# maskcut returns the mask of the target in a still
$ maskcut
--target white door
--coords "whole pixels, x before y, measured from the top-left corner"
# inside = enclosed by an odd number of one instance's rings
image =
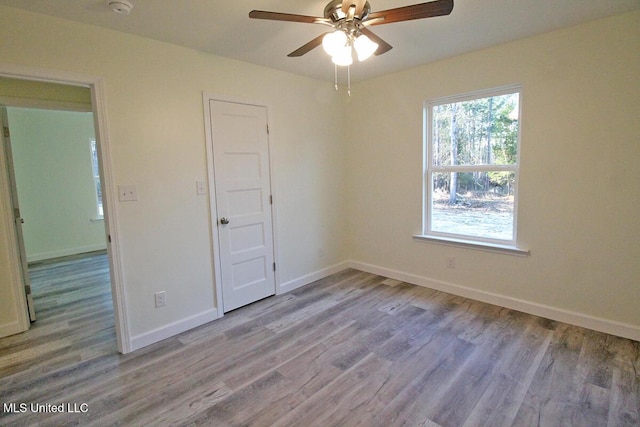
[[[267,117],[266,107],[222,101],[210,100],[210,111],[217,222],[218,246],[223,312],[229,311],[266,297],[275,294],[275,273],[273,239]]]
[[[1,108],[0,115],[0,121],[3,125],[3,135],[5,154],[7,165],[10,189],[11,191],[11,202],[14,215],[14,219],[18,249],[20,259],[22,276],[27,307],[29,314],[30,321],[34,322],[36,318],[34,303],[31,291],[31,284],[30,280],[22,227],[24,221],[21,216],[19,207],[17,187],[15,179],[10,137],[10,132],[6,108]]]

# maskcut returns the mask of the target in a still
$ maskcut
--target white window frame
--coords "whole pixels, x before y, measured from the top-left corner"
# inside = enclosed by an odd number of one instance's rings
[[[511,85],[428,100],[424,102],[423,132],[423,215],[422,234],[413,236],[418,240],[425,240],[492,251],[507,252],[517,254],[529,254],[528,250],[518,247],[517,240],[519,172],[520,160],[520,143],[522,123],[522,85]],[[456,103],[510,94],[518,93],[518,131],[516,143],[516,163],[508,165],[440,165],[434,166],[432,156],[433,147],[432,134],[433,108],[440,105]],[[513,211],[513,222],[512,239],[507,240],[460,234],[432,230],[433,176],[437,173],[446,173],[455,172],[462,173],[483,172],[487,171],[504,171],[513,172],[515,177]]]
[[[91,168],[92,166],[93,185],[95,194],[96,216],[94,220],[104,220],[104,206],[98,194],[98,186],[101,185],[101,180],[98,162],[94,157],[94,155],[97,156],[98,150],[96,139],[91,139],[90,142]]]

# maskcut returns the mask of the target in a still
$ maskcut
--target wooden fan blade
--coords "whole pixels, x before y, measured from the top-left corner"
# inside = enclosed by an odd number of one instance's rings
[[[360,28],[360,32],[368,37],[373,41],[378,44],[378,47],[374,53],[377,56],[387,52],[392,49],[392,46],[378,36],[367,28],[362,27],[364,28]]]
[[[249,17],[255,19],[273,20],[280,21],[296,22],[307,23],[316,23],[325,19],[321,18],[309,16],[293,14],[274,12],[265,11],[257,10],[253,10],[249,13]]]
[[[349,9],[351,5],[355,5],[355,14],[356,16],[360,16],[363,10],[365,4],[367,0],[343,0],[342,3],[342,10],[344,14],[347,14]]]
[[[454,4],[454,0],[437,0],[434,1],[418,4],[392,9],[370,13],[368,19],[383,18],[385,19],[383,21],[374,23],[371,25],[378,25],[417,19],[421,19],[431,17],[442,16],[450,14],[453,9]]]
[[[321,45],[323,38],[327,33],[324,33],[292,52],[287,55],[289,57],[299,57],[307,53],[317,47]]]

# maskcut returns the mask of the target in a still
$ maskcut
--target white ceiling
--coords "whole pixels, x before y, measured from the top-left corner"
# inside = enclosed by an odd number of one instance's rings
[[[248,12],[255,9],[315,16],[322,16],[326,0],[132,0],[134,8],[129,16],[119,15],[111,11],[104,0],[0,0],[0,4],[134,34],[252,63],[324,80],[333,80],[333,63],[320,47],[299,58],[290,58],[286,55],[327,30],[321,25],[248,19]],[[353,81],[363,80],[487,47],[640,8],[640,0],[455,0],[453,12],[448,16],[369,27],[394,48],[385,54],[351,66]],[[384,10],[422,2],[421,0],[370,0],[372,11]]]

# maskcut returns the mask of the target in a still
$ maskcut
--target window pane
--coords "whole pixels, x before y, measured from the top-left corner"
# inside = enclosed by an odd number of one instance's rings
[[[98,157],[96,141],[92,139],[91,144],[92,166],[96,191],[97,210],[97,214],[98,218],[102,218],[104,215],[103,203],[102,198],[100,177],[99,170]]]
[[[437,166],[454,165],[492,165],[515,164],[517,157],[519,94],[514,93],[448,104],[436,105],[432,107],[432,164]]]
[[[431,231],[437,232],[492,239],[513,240],[514,203],[513,186],[516,175],[512,172],[497,172],[453,173],[433,173],[433,181],[431,220]]]

